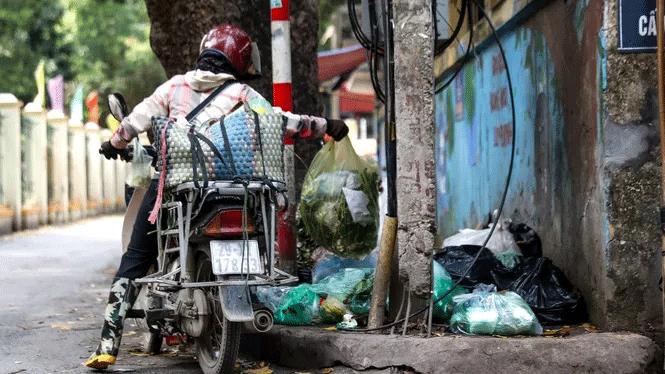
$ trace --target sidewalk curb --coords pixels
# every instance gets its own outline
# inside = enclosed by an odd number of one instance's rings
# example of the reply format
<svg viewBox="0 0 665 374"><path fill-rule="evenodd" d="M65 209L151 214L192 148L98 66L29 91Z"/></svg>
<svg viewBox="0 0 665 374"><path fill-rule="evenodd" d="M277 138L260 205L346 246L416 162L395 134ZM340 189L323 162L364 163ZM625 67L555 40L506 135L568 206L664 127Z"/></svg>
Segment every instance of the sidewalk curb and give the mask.
<svg viewBox="0 0 665 374"><path fill-rule="evenodd" d="M587 373L643 373L662 372L661 368L656 367L658 347L650 338L632 333L595 333L563 338L533 337L505 338L450 335L428 338L395 336L372 334L332 332L314 327L275 326L270 332L263 334L244 335L242 350L258 359L268 360L284 366L300 369L310 369L328 367L341 364L359 370L398 367L424 373L546 373L550 374Z"/></svg>

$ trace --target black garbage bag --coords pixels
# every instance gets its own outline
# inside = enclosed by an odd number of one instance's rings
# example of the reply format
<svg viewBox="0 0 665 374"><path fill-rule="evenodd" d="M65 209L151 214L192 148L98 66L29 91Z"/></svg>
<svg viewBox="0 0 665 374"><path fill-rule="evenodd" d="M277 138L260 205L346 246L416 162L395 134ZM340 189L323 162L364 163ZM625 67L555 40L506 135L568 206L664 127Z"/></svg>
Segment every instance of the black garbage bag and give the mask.
<svg viewBox="0 0 665 374"><path fill-rule="evenodd" d="M474 289L476 285L481 283L488 284L493 284L492 270L498 268L507 270L488 248L483 248L479 257L474 264L473 261L481 246L475 245L462 245L445 247L433 256L435 261L442 265L454 281L459 280L473 262L472 268L460 283L459 285L470 291Z"/></svg>
<svg viewBox="0 0 665 374"><path fill-rule="evenodd" d="M498 290L513 291L523 298L532 309L541 324L549 326L580 323L587 321L587 313L585 304L581 295L573 290L572 286L561 270L554 265L549 258L541 257L523 257L520 262L512 269L507 268L485 247L467 275L459 284L470 291L480 283L496 285ZM454 281L459 280L469 267L481 247L476 245L449 246L434 255L434 259L446 269Z"/></svg>
<svg viewBox="0 0 665 374"><path fill-rule="evenodd" d="M542 244L539 235L530 227L524 223L515 223L511 222L508 228L508 230L513 236L521 252L523 257L542 257Z"/></svg>
<svg viewBox="0 0 665 374"><path fill-rule="evenodd" d="M572 285L559 268L555 266L549 258L542 257L538 258L525 258L512 270L498 268L492 269L492 276L497 288L512 291L521 296L533 310L542 325L560 325L581 323L587 321L587 310L582 296L574 290Z"/></svg>

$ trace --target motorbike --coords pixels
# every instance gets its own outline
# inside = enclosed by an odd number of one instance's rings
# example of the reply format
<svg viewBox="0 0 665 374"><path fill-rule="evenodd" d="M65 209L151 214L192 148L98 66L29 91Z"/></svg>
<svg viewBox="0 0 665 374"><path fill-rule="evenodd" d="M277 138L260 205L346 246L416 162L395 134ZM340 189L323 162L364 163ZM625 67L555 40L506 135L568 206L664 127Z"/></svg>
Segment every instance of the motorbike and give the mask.
<svg viewBox="0 0 665 374"><path fill-rule="evenodd" d="M286 186L276 181L209 181L207 187L197 186L192 182L183 183L172 189L161 205L157 221L157 232L159 253L154 271L142 278L133 281L141 289L134 306L127 314L127 318L136 318L136 325L143 335L143 348L146 353L158 353L163 341L194 342L197 361L205 374L229 373L233 370L238 353L240 337L243 330L260 333L269 331L273 323L273 314L269 309L259 303L251 291L255 287L296 283L297 278L276 268L276 212L286 210L284 193ZM121 95L112 93L109 98L111 112L119 121L127 114L127 107ZM132 204L137 204L133 197L127 212L133 211Z"/></svg>

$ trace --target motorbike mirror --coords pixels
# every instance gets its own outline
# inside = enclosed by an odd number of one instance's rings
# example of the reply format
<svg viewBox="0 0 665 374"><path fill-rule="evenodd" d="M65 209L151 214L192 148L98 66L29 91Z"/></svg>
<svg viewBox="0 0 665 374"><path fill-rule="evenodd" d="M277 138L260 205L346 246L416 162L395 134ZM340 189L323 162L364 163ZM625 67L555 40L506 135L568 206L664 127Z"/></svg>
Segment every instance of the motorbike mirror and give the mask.
<svg viewBox="0 0 665 374"><path fill-rule="evenodd" d="M125 98L119 93L113 93L108 96L108 100L109 108L111 113L118 121L122 121L128 114L128 110Z"/></svg>

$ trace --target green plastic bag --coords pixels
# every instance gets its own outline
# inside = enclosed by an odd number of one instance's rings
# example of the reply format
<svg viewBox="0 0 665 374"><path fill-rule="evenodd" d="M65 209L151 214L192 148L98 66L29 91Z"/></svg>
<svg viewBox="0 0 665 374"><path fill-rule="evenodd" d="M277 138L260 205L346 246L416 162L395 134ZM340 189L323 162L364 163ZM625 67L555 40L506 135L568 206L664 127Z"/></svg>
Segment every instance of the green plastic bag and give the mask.
<svg viewBox="0 0 665 374"><path fill-rule="evenodd" d="M435 301L448 292L455 283L452 279L447 271L437 261L433 261L433 297ZM440 301L435 304L433 308L433 316L447 323L452 313L452 305L453 297L469 293L463 287L458 286L457 285L453 291Z"/></svg>
<svg viewBox="0 0 665 374"><path fill-rule="evenodd" d="M350 268L346 269L341 269L340 271L325 278L320 282L311 286L313 290L321 296L326 296L331 295L343 302L346 302L348 298L352 295L357 284L367 277L369 274L373 273L373 269L359 269Z"/></svg>
<svg viewBox="0 0 665 374"><path fill-rule="evenodd" d="M368 317L371 304L372 293L374 282L374 272L372 272L367 274L365 278L356 284L348 300L349 308L355 317Z"/></svg>
<svg viewBox="0 0 665 374"><path fill-rule="evenodd" d="M338 142L330 141L318 152L311 164L303 184L301 199L298 210L309 234L315 243L342 257L357 259L362 258L377 246L378 228L378 168L376 163L360 158L355 152L348 137Z"/></svg>
<svg viewBox="0 0 665 374"><path fill-rule="evenodd" d="M279 324L301 326L310 325L316 322L319 314L319 296L312 289L310 284L302 284L293 288L284 296L283 300L274 313L274 319L275 323Z"/></svg>
<svg viewBox="0 0 665 374"><path fill-rule="evenodd" d="M541 335L543 330L536 317L526 302L518 294L508 291L494 292L478 288L469 294L456 296L452 299L455 305L449 326L453 332L477 335L500 335L504 336L519 335Z"/></svg>

